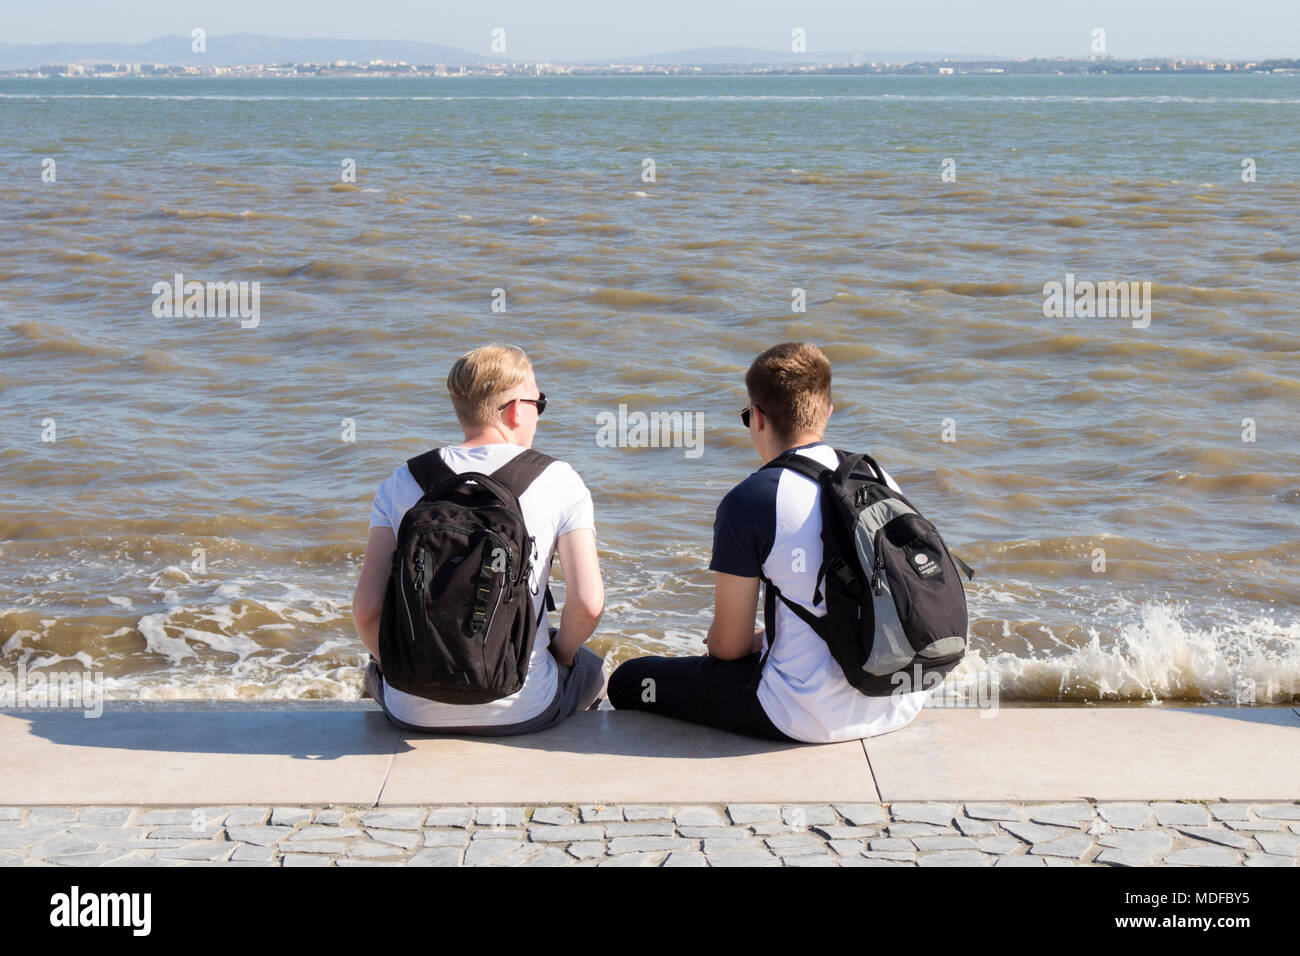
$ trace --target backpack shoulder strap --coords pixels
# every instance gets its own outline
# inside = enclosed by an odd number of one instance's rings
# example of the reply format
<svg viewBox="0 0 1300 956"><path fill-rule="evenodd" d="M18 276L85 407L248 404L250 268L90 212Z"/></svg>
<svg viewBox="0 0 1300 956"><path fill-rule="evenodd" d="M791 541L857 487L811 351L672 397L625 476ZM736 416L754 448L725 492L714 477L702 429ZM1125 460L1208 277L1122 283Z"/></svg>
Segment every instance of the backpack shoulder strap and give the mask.
<svg viewBox="0 0 1300 956"><path fill-rule="evenodd" d="M421 487L422 492L426 494L439 484L451 478L455 477L456 473L442 460L438 449L434 449L407 460L407 465L413 477Z"/></svg>
<svg viewBox="0 0 1300 956"><path fill-rule="evenodd" d="M759 577L763 584L764 596L764 618L766 647L750 675L748 685L750 689L757 687L767 660L772 650L776 637L776 609L778 600L785 604L794 614L802 620L817 634L826 640L826 620L810 613L803 607L787 598L771 580L760 571Z"/></svg>
<svg viewBox="0 0 1300 956"><path fill-rule="evenodd" d="M772 468L785 468L799 473L819 483L823 475L833 470L807 457L798 454L779 457L764 465L761 470Z"/></svg>
<svg viewBox="0 0 1300 956"><path fill-rule="evenodd" d="M531 449L527 449L490 475L518 498L531 484L555 459ZM457 473L444 462L437 448L407 460L407 467L425 494L441 483L456 477Z"/></svg>
<svg viewBox="0 0 1300 956"><path fill-rule="evenodd" d="M518 455L492 473L492 477L511 492L519 499L532 483L555 459L532 449L527 449Z"/></svg>

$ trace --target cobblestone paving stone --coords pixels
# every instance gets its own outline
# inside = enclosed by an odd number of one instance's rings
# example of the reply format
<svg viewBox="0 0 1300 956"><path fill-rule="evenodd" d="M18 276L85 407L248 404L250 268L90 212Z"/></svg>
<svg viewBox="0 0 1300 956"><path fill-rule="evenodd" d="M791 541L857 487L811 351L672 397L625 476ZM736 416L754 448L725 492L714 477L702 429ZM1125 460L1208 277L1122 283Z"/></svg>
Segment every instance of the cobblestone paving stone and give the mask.
<svg viewBox="0 0 1300 956"><path fill-rule="evenodd" d="M981 803L646 805L371 807L365 806L151 807L0 807L0 867L35 866L777 866L1299 866L1300 854L1300 803L1071 801L1054 804Z"/></svg>

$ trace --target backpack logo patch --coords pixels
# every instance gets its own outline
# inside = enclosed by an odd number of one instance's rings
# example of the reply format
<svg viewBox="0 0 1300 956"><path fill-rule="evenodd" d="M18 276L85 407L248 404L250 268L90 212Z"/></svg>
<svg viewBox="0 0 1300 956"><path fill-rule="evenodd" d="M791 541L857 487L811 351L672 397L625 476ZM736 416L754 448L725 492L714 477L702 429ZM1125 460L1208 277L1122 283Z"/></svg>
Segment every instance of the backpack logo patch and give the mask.
<svg viewBox="0 0 1300 956"><path fill-rule="evenodd" d="M923 552L918 552L913 558L915 569L921 577L930 577L939 572L939 565L931 556Z"/></svg>

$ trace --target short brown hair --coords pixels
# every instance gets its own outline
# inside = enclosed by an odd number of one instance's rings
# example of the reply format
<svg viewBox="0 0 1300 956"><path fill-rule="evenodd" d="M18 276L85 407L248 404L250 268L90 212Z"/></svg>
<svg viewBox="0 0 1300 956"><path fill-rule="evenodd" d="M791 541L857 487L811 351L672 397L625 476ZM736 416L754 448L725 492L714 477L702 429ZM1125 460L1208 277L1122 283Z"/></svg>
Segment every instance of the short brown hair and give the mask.
<svg viewBox="0 0 1300 956"><path fill-rule="evenodd" d="M467 353L455 362L447 377L447 386L456 415L462 426L470 427L487 425L496 420L499 413L500 398L523 383L532 367L524 351L514 346L492 344L475 349Z"/></svg>
<svg viewBox="0 0 1300 956"><path fill-rule="evenodd" d="M747 371L745 381L750 399L771 422L776 434L783 439L791 439L810 432L821 433L829 417L831 406L831 365L824 353L814 344L788 342L771 347L758 356Z"/></svg>

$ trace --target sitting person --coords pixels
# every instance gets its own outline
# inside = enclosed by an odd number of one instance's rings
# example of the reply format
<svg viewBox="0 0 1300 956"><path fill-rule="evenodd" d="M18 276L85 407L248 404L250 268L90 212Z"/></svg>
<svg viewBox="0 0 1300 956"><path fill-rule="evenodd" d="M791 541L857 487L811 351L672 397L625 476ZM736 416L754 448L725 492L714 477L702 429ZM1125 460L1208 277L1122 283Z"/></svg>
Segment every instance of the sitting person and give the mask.
<svg viewBox="0 0 1300 956"><path fill-rule="evenodd" d="M370 529L360 579L352 602L358 636L373 656L365 675L365 687L394 725L410 730L479 735L524 734L553 727L578 709L595 709L604 693L607 675L603 658L583 646L603 614L604 590L598 562L591 495L576 471L563 461L541 459L541 470L517 497L527 533L535 539L535 558L529 580L534 618L540 620L522 687L514 694L480 703L449 703L406 692L388 684L383 675L379 631L395 548L403 516L423 495L422 486L405 462L376 491L370 516ZM529 449L546 402L525 352L515 347L491 345L468 352L453 365L446 383L465 438L461 444L437 450L441 463L430 463L439 474L495 473ZM567 586L558 631L546 627L544 614L551 554L557 552Z"/></svg>
<svg viewBox="0 0 1300 956"><path fill-rule="evenodd" d="M715 575L715 610L705 643L707 654L697 657L648 657L626 661L610 677L609 698L615 709L638 709L770 740L823 743L867 737L895 730L912 721L929 695L923 690L876 697L865 696L848 682L825 641L782 602L777 602L774 634L765 635L771 650L763 667L764 631L754 629L761 576L777 585L783 595L817 616L825 614L825 603L815 606L816 572L822 560L820 485L809 477L786 468L765 468L749 476L723 498L716 512L711 568ZM763 462L791 455L803 455L831 469L838 464L837 452L821 440L831 412L831 365L821 350L811 344L787 343L770 348L755 359L745 377L750 404L740 415ZM883 468L878 476L897 492L897 486Z"/></svg>

